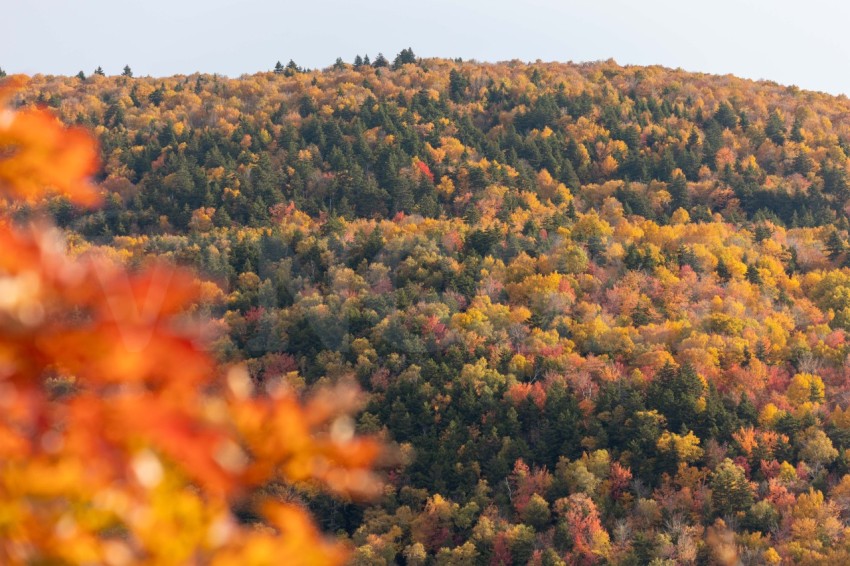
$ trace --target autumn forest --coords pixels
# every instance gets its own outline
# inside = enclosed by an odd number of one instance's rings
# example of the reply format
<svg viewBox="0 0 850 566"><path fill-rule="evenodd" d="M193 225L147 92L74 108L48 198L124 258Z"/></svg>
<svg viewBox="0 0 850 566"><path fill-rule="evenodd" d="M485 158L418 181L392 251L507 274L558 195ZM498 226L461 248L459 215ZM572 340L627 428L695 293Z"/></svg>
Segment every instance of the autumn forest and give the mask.
<svg viewBox="0 0 850 566"><path fill-rule="evenodd" d="M0 540L3 562L150 563L433 565L845 564L850 556L850 100L773 83L606 62L568 64L421 59L408 49L393 57L358 56L317 71L279 62L267 72L233 78L204 74L155 78L103 73L0 79L8 109L0 112L0 188L4 186L0 245L0 405ZM89 142L56 141L43 175L19 153L42 119L53 136L82 136ZM60 178L80 156L64 154L67 147L89 148L94 163L75 172L90 179L84 191ZM152 319L113 306L153 292L166 298ZM142 320L142 350L114 337ZM4 116L30 119L19 138ZM73 280L70 265L89 271Z"/></svg>

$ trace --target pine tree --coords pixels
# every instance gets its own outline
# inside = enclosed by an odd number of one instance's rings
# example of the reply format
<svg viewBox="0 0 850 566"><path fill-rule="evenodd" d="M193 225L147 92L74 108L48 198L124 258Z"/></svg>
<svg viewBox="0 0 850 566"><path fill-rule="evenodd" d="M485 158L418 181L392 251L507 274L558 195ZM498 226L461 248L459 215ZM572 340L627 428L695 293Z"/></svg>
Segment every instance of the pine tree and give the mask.
<svg viewBox="0 0 850 566"><path fill-rule="evenodd" d="M564 163L561 169L559 178L566 186L574 192L577 192L580 188L581 183L570 160L568 159L564 159Z"/></svg>
<svg viewBox="0 0 850 566"><path fill-rule="evenodd" d="M285 76L290 77L302 72L302 69L293 61L295 60L290 59L284 71Z"/></svg>
<svg viewBox="0 0 850 566"><path fill-rule="evenodd" d="M606 247L600 236L596 234L592 234L588 239L586 244L588 253L593 261L600 265L605 265L607 261L605 253L606 251Z"/></svg>
<svg viewBox="0 0 850 566"><path fill-rule="evenodd" d="M163 83L158 88L153 91L148 97L149 101L155 106L158 107L162 102L164 98L164 93L165 91Z"/></svg>
<svg viewBox="0 0 850 566"><path fill-rule="evenodd" d="M762 284L762 279L760 274L756 266L752 264L748 264L746 272L746 279L751 283L758 285Z"/></svg>
<svg viewBox="0 0 850 566"><path fill-rule="evenodd" d="M756 243L759 243L770 238L772 236L773 232L770 227L766 224L760 224L755 227L754 232L753 238Z"/></svg>
<svg viewBox="0 0 850 566"><path fill-rule="evenodd" d="M78 72L79 73L75 76L80 80L84 80L87 78L82 70ZM3 71L1 70L0 70L1 73Z"/></svg>
<svg viewBox="0 0 850 566"><path fill-rule="evenodd" d="M813 163L805 151L799 151L797 155L794 160L793 170L801 175L805 176L811 171L813 167Z"/></svg>
<svg viewBox="0 0 850 566"><path fill-rule="evenodd" d="M718 261L716 269L716 272L721 281L728 282L731 278L731 273L725 261L721 257Z"/></svg>
<svg viewBox="0 0 850 566"><path fill-rule="evenodd" d="M358 54L355 58L353 63L355 68L359 68L359 67L363 66L364 62L362 57Z"/></svg>
<svg viewBox="0 0 850 566"><path fill-rule="evenodd" d="M799 268L797 256L797 248L794 246L792 246L787 249L788 253L787 259L785 261L785 267L786 273L790 275L795 273L799 271Z"/></svg>
<svg viewBox="0 0 850 566"><path fill-rule="evenodd" d="M825 245L829 259L834 262L838 260L841 255L846 251L846 244L840 235L838 231L833 229L830 233L829 237L826 242Z"/></svg>
<svg viewBox="0 0 850 566"><path fill-rule="evenodd" d="M105 74L103 70L99 65L95 70L93 74L101 76L105 76Z"/></svg>
<svg viewBox="0 0 850 566"><path fill-rule="evenodd" d="M131 90L129 95L132 103L133 103L134 107L141 107L141 102L138 97L138 87L135 83L131 89Z"/></svg>
<svg viewBox="0 0 850 566"><path fill-rule="evenodd" d="M389 62L382 53L379 53L372 65L375 68L389 67Z"/></svg>
<svg viewBox="0 0 850 566"><path fill-rule="evenodd" d="M277 61L274 67L274 71L272 71L276 74L284 74L285 69L281 62Z"/></svg>
<svg viewBox="0 0 850 566"><path fill-rule="evenodd" d="M678 369L668 362L658 373L649 387L647 393L647 403L650 408L657 409L667 420L669 431L681 430L683 426L693 431L699 417L698 406L705 393L704 383L691 365L686 364Z"/></svg>
<svg viewBox="0 0 850 566"><path fill-rule="evenodd" d="M460 102L464 97L469 84L467 77L453 68L449 74L449 96L452 101L456 102Z"/></svg>
<svg viewBox="0 0 850 566"><path fill-rule="evenodd" d="M800 116L796 116L794 123L792 127L790 138L794 143L800 143L804 141L804 138L802 134L802 120Z"/></svg>
<svg viewBox="0 0 850 566"><path fill-rule="evenodd" d="M395 57L392 67L395 71L403 66L403 65L408 64L416 63L416 57L411 47L403 50Z"/></svg>
<svg viewBox="0 0 850 566"><path fill-rule="evenodd" d="M785 124L778 110L774 109L769 116L765 129L765 135L777 145L781 145L785 144L786 134Z"/></svg>
<svg viewBox="0 0 850 566"><path fill-rule="evenodd" d="M129 65L125 65L123 69L122 76L126 77L131 78L133 77L133 73Z"/></svg>
<svg viewBox="0 0 850 566"><path fill-rule="evenodd" d="M737 126L738 122L738 117L729 103L724 100L719 106L714 118L720 125L731 130Z"/></svg>
<svg viewBox="0 0 850 566"><path fill-rule="evenodd" d="M691 203L687 183L685 177L680 173L674 176L672 181L668 186L668 191L671 197L670 209L674 211L680 208L687 210L690 208Z"/></svg>
<svg viewBox="0 0 850 566"><path fill-rule="evenodd" d="M753 496L752 489L742 469L727 458L717 468L710 483L712 490L712 508L717 517L732 516L741 511L745 511L753 504Z"/></svg>

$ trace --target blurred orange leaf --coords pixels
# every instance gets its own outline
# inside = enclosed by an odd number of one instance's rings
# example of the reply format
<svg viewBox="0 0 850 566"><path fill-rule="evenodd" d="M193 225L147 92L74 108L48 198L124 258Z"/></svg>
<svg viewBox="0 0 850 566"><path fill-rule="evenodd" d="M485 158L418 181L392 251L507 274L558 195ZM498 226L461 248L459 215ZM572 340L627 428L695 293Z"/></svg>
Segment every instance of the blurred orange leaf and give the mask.
<svg viewBox="0 0 850 566"><path fill-rule="evenodd" d="M98 145L84 129L64 127L53 114L46 110L37 108L28 108L23 110L0 109L0 190L15 198L30 200L44 195L47 190L55 190L76 203L89 206L96 204L99 200L96 190L87 179L96 172L98 165ZM0 104L9 98L13 90L20 87L26 80L16 75L0 86Z"/></svg>

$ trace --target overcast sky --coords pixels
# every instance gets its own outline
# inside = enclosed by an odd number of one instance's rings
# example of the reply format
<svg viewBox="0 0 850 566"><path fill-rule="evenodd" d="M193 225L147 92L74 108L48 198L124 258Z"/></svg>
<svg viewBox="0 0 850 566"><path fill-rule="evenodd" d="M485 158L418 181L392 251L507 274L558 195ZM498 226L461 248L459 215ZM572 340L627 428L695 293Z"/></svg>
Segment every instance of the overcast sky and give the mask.
<svg viewBox="0 0 850 566"><path fill-rule="evenodd" d="M503 60L586 61L613 58L622 64L651 64L775 81L828 92L850 94L850 42L845 28L850 20L850 3L839 0L719 0L700 2L689 0L402 0L351 1L347 0L154 0L3 0L3 29L0 35L0 66L8 72L64 74L91 73L99 64L109 74L117 74L128 63L136 75L187 74L198 71L236 76L271 69L276 61L294 59L299 65L313 68L329 66L338 56L350 62L356 54L383 52L388 58L410 45L417 55L498 61Z"/></svg>

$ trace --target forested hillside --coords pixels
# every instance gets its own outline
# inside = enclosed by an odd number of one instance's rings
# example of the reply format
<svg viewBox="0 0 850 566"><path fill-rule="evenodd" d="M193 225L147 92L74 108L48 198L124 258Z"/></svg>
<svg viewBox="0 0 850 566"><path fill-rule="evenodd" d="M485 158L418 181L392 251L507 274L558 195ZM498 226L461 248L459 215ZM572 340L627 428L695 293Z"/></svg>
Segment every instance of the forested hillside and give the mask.
<svg viewBox="0 0 850 566"><path fill-rule="evenodd" d="M124 76L35 77L15 99L17 106L48 105L68 123L91 128L101 144L103 167L96 178L107 204L95 213L59 197L9 208L21 220L47 213L66 231L72 254L97 248L133 267L153 254L193 267L207 280L198 310L212 320L211 347L222 362L245 361L257 386L284 383L298 392L354 377L369 399L355 426L396 446L397 458L380 499L364 506L318 494L306 501L327 531L351 540L357 564L667 564L850 563L850 250L847 245L850 208L850 100L769 83L604 62L588 64L481 63L417 58L407 49L393 60L360 58L316 72L278 63L274 71L232 79L204 74L158 78Z"/></svg>

